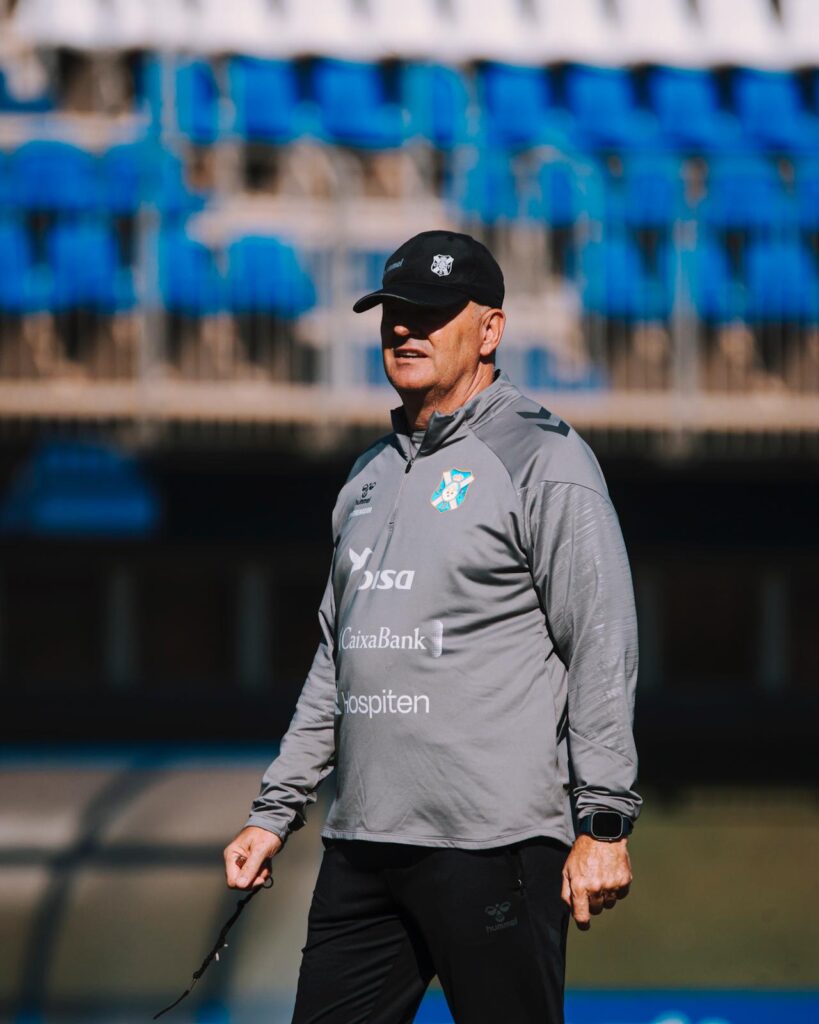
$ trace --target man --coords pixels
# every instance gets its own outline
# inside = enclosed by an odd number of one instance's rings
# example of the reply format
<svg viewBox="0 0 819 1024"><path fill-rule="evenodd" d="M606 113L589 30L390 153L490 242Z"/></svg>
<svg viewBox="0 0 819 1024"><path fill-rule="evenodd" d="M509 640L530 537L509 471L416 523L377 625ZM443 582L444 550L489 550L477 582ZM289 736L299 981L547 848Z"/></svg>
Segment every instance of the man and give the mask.
<svg viewBox="0 0 819 1024"><path fill-rule="evenodd" d="M590 449L566 423L527 398L493 365L505 324L503 276L489 250L467 235L432 230L411 238L387 260L382 288L355 303L357 313L380 303L384 371L403 402L393 413L393 432L372 445L355 463L333 509L334 557L320 612L322 637L279 756L268 768L247 825L225 851L227 884L243 889L263 883L287 835L304 823L304 812L321 780L336 768L336 793L323 833L325 852L311 908L293 1022L396 1024L411 1021L431 977L437 973L457 1023L562 1021L566 933L570 911L580 928L627 893L631 877L626 837L639 811L632 718L637 665L636 625L630 574L620 529L599 467Z"/></svg>

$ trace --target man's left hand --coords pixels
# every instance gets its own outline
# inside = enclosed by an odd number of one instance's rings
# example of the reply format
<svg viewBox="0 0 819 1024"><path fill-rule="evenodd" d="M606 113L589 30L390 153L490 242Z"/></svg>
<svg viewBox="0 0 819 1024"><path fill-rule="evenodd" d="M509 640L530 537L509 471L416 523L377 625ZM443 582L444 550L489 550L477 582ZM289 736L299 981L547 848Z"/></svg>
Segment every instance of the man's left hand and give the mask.
<svg viewBox="0 0 819 1024"><path fill-rule="evenodd" d="M612 842L603 842L584 834L577 837L564 865L561 897L570 908L579 929L586 930L590 927L590 916L600 914L602 910L614 908L618 899L627 897L632 879L631 867L625 838Z"/></svg>

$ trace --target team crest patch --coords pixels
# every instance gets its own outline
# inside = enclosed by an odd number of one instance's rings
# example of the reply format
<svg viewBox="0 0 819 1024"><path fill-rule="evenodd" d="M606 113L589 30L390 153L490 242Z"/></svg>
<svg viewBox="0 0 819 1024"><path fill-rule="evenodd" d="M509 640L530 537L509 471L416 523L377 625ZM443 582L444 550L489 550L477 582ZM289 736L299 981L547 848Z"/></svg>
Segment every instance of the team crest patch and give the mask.
<svg viewBox="0 0 819 1024"><path fill-rule="evenodd" d="M430 500L432 505L440 512L446 512L459 508L465 499L470 485L474 480L474 476L471 471L452 469L445 472L440 483L431 496Z"/></svg>
<svg viewBox="0 0 819 1024"><path fill-rule="evenodd" d="M432 272L440 277L450 275L454 261L454 257L442 254L438 254L433 257L431 268Z"/></svg>

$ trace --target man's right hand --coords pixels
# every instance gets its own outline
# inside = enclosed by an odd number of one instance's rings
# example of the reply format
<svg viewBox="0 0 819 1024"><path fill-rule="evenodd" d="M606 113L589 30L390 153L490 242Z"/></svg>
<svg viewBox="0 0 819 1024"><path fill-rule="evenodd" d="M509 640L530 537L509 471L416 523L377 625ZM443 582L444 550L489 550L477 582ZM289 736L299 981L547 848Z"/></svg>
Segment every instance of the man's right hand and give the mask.
<svg viewBox="0 0 819 1024"><path fill-rule="evenodd" d="M282 840L274 833L256 826L246 826L228 845L224 851L225 869L227 885L232 888L249 889L262 885L271 873L270 859L279 852L283 845Z"/></svg>

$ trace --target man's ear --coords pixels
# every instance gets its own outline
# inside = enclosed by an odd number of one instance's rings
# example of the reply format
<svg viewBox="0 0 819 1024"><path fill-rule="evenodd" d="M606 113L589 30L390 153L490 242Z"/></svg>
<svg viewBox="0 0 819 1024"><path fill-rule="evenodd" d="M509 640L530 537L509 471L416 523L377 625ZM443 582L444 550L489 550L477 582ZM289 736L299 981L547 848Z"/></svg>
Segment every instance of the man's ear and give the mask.
<svg viewBox="0 0 819 1024"><path fill-rule="evenodd" d="M481 328L481 346L479 351L480 357L487 358L492 355L500 343L505 325L505 314L501 308L492 308L485 311L482 317Z"/></svg>

